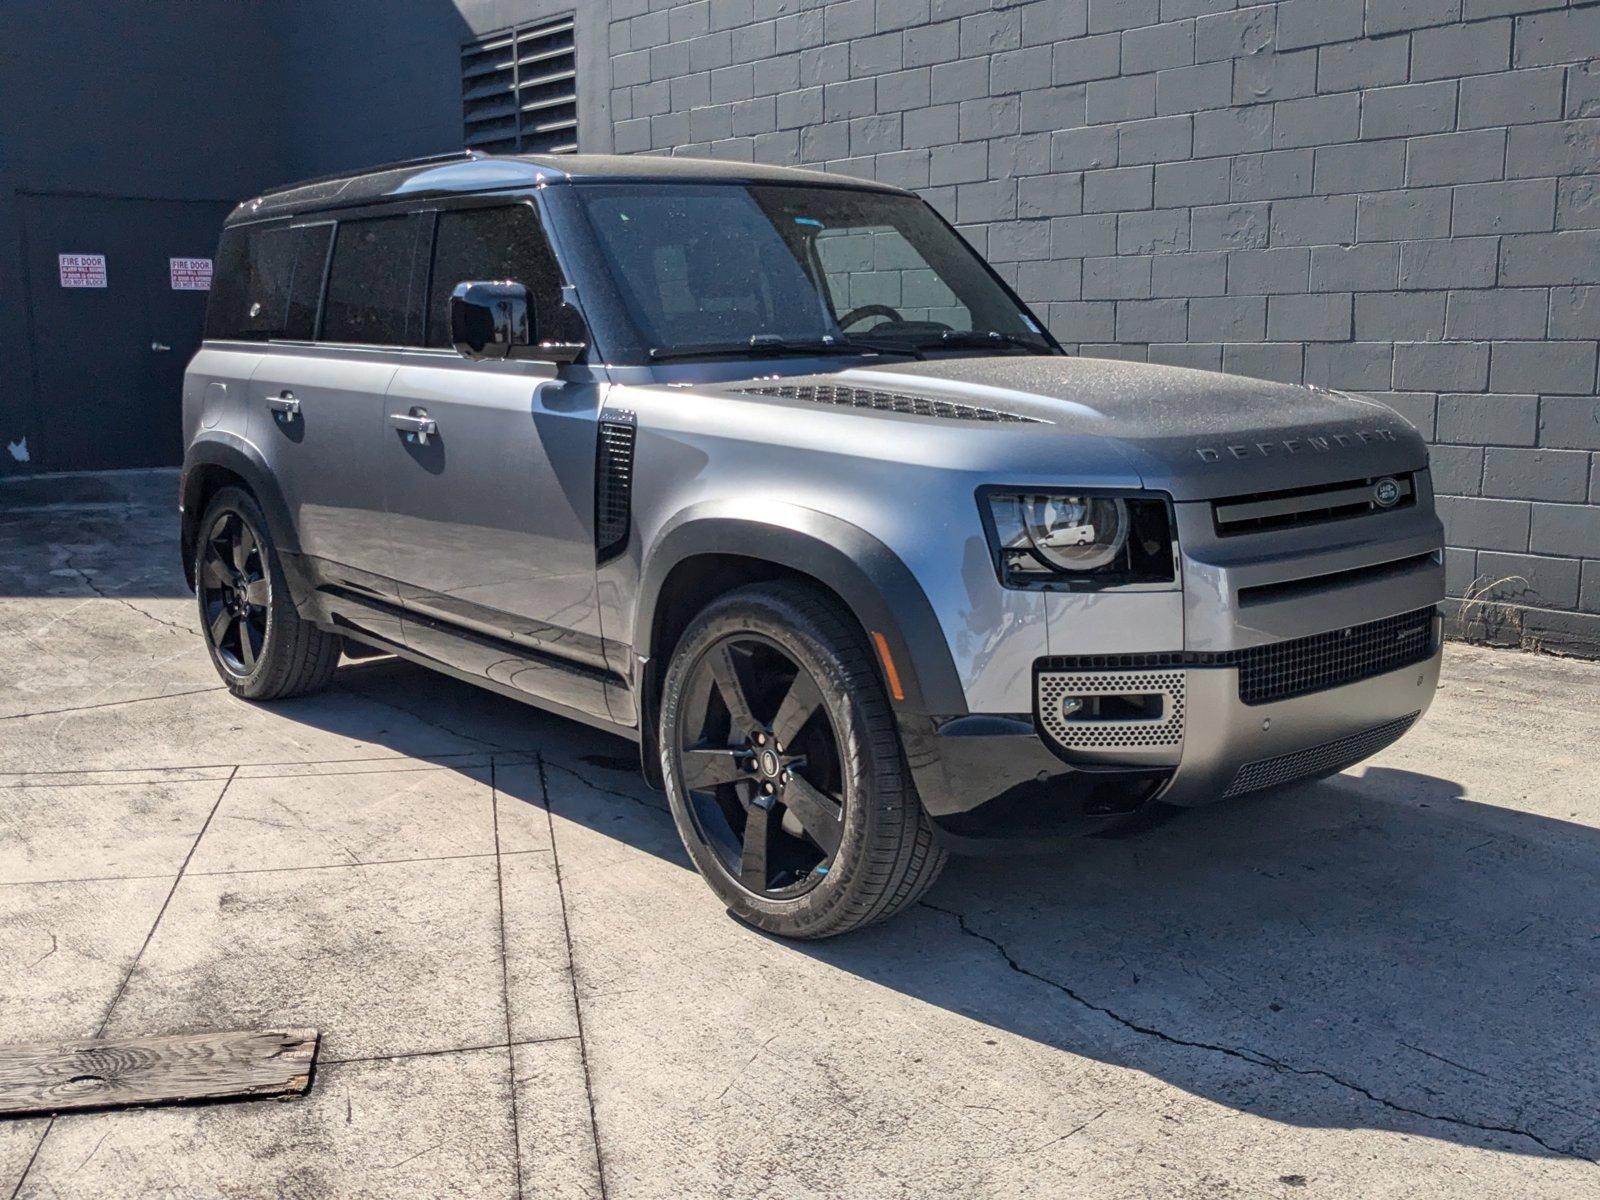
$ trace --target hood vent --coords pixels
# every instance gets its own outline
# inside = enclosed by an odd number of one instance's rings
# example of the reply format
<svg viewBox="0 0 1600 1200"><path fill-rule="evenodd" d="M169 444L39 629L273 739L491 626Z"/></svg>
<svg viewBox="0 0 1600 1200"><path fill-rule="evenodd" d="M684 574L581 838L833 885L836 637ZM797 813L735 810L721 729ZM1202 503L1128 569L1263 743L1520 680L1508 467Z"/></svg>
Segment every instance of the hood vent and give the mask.
<svg viewBox="0 0 1600 1200"><path fill-rule="evenodd" d="M783 398L833 406L875 410L942 419L1000 423L1043 423L1039 419L1009 412L905 393L837 384L776 384L735 389L735 394Z"/></svg>

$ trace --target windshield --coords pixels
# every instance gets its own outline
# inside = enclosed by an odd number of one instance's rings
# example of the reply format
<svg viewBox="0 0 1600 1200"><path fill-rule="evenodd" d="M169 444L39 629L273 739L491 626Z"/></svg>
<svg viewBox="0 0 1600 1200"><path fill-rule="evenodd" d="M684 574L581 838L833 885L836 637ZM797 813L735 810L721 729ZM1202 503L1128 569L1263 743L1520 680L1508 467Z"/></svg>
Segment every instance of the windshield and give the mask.
<svg viewBox="0 0 1600 1200"><path fill-rule="evenodd" d="M830 187L654 183L582 185L577 192L622 300L653 359L705 354L854 352L872 350L918 355L933 352L1054 352L1049 341L963 240L920 200L910 196Z"/></svg>

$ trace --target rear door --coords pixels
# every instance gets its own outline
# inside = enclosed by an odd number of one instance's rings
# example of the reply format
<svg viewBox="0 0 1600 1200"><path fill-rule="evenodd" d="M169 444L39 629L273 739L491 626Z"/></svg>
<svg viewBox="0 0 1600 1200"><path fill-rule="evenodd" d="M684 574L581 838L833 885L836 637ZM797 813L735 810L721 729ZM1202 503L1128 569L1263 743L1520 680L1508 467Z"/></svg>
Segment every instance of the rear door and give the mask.
<svg viewBox="0 0 1600 1200"><path fill-rule="evenodd" d="M554 703L606 717L604 660L598 615L593 527L595 442L600 384L560 380L549 363L469 361L449 349L448 301L455 284L470 280L517 280L527 285L535 301L536 339L550 337L548 321L560 306L562 280L533 205L499 199L440 210L431 252L426 311L427 354L410 356L390 381L382 464L409 642L415 649ZM419 414L432 419L438 431L424 441L402 427Z"/></svg>
<svg viewBox="0 0 1600 1200"><path fill-rule="evenodd" d="M306 564L333 608L344 598L376 607L349 615L359 626L392 642L401 640L398 604L383 496L384 396L406 346L421 325L413 274L420 218L410 213L298 224L293 229L301 271L320 271L323 259L328 263L314 342L303 325L270 342L250 385L252 439L265 453L295 522Z"/></svg>

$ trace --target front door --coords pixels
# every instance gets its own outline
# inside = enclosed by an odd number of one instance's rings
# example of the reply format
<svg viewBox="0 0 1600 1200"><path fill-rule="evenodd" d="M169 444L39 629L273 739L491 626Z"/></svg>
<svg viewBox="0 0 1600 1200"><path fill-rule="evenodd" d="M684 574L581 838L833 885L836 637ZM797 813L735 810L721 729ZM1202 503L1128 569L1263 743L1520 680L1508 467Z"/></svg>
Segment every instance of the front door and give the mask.
<svg viewBox="0 0 1600 1200"><path fill-rule="evenodd" d="M183 371L200 344L209 284L207 270L228 205L223 203L28 194L20 196L34 365L37 442L24 448L32 465L48 470L111 469L176 465L181 459L181 399Z"/></svg>
<svg viewBox="0 0 1600 1200"><path fill-rule="evenodd" d="M529 286L537 314L560 302L556 267L532 206L502 202L439 212L428 289L426 352L407 357L388 387L384 467L395 563L407 616L406 639L416 650L554 703L598 716L608 716L597 600L593 523L595 442L601 385L557 379L548 363L468 361L449 349L448 299L457 282L516 279ZM417 418L428 419L436 431L423 437L412 428Z"/></svg>

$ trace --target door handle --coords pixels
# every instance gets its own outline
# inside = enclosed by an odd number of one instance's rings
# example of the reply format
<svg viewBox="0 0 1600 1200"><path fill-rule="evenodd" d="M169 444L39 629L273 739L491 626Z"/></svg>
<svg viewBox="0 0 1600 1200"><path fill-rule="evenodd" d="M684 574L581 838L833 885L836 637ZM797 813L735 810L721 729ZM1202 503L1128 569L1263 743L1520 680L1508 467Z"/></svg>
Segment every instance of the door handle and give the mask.
<svg viewBox="0 0 1600 1200"><path fill-rule="evenodd" d="M158 341L151 342L151 350L154 352L170 352L172 346Z"/></svg>
<svg viewBox="0 0 1600 1200"><path fill-rule="evenodd" d="M266 401L267 407L275 413L283 415L287 419L292 420L300 414L300 401L292 392L287 390L276 396L269 396Z"/></svg>
<svg viewBox="0 0 1600 1200"><path fill-rule="evenodd" d="M426 410L418 408L407 414L390 414L389 421L393 427L408 434L408 440L414 440L416 444L427 445L431 437L437 436L438 430L437 422L427 414Z"/></svg>

